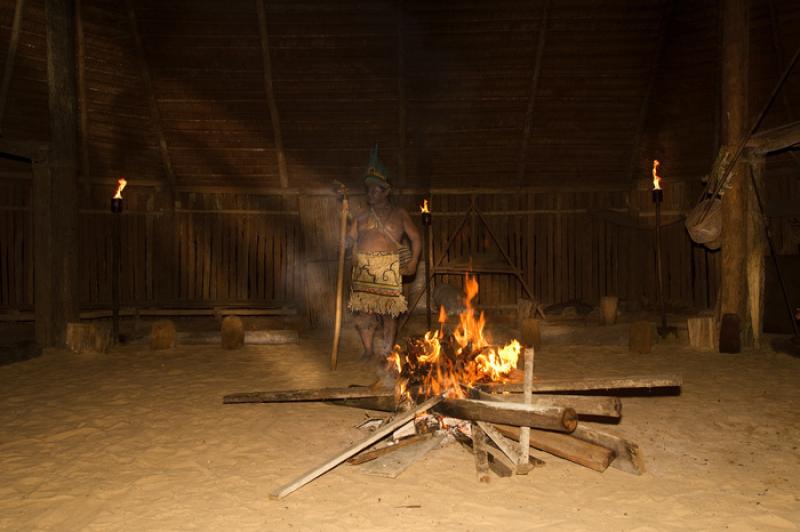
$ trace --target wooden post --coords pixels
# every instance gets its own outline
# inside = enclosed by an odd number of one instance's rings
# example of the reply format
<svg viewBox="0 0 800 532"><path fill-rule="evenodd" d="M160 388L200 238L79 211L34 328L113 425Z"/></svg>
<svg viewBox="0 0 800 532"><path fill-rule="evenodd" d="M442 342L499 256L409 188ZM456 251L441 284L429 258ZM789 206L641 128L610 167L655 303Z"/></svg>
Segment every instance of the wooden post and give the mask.
<svg viewBox="0 0 800 532"><path fill-rule="evenodd" d="M54 281L52 267L52 242L53 236L51 232L52 220L51 199L52 195L50 170L46 162L34 162L32 166L33 170L33 219L34 263L34 296L35 336L37 343L41 346L50 346L54 344L55 326L53 315L54 299Z"/></svg>
<svg viewBox="0 0 800 532"><path fill-rule="evenodd" d="M283 142L279 113L274 94L267 22L265 0L256 0L256 6L262 52L264 75L264 86L269 109L277 159L280 182L282 188L287 189L289 184L288 167Z"/></svg>
<svg viewBox="0 0 800 532"><path fill-rule="evenodd" d="M748 311L754 348L760 348L761 333L763 318L765 275L765 266L764 261L767 249L765 227L765 221L756 199L765 197L761 193L764 189L764 157L759 157L752 161L749 170L751 179L746 180L748 195L746 234L747 249L746 266Z"/></svg>
<svg viewBox="0 0 800 532"><path fill-rule="evenodd" d="M746 163L740 161L732 171L722 204L722 216L723 222L720 291L720 314L734 314L740 317L743 328L745 340L749 338L748 327L744 318L747 312L746 267L747 245L747 231L740 230L746 226L747 209ZM722 137L725 144L732 147L740 143L746 130L749 32L746 0L722 0L723 18L722 93Z"/></svg>
<svg viewBox="0 0 800 532"><path fill-rule="evenodd" d="M38 270L43 275L50 278L52 293L51 299L40 300L39 304L52 304L51 325L51 334L46 345L64 345L67 323L79 321L79 310L78 227L77 174L76 170L77 152L77 111L76 78L74 55L74 0L45 0L45 14L47 22L47 62L51 145L49 162L50 196L38 199L45 203L38 203L37 216L44 210L49 210L51 223L47 229L51 235L50 254L35 257L37 264L43 259L49 262ZM37 277L37 283L43 281L42 277Z"/></svg>
<svg viewBox="0 0 800 532"><path fill-rule="evenodd" d="M524 375L523 398L523 404L528 405L532 404L532 395L533 391L532 386L533 380L534 348L529 347L524 350ZM529 461L530 435L530 427L521 427L520 432L519 445L520 443L518 466L527 468Z"/></svg>

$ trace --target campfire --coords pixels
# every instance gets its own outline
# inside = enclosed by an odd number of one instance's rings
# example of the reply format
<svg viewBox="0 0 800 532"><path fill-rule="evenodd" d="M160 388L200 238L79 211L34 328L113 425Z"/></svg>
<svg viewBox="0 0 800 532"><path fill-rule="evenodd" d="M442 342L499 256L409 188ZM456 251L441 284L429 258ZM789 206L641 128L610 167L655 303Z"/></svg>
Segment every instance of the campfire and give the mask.
<svg viewBox="0 0 800 532"><path fill-rule="evenodd" d="M386 460L393 460L391 469L397 474L433 448L456 440L474 455L478 479L483 482L490 481L490 471L501 477L528 473L545 462L531 453L532 449L546 452L598 471L604 471L609 465L633 474L643 474L644 464L640 449L635 443L578 422L584 420L618 422L621 416L621 400L612 391L663 388L679 389L681 382L676 376L645 376L568 379L534 379L534 350L513 340L501 346L493 343L486 327L486 315L472 306L479 291L477 279L467 274L465 278L465 309L450 329L444 308L439 311L439 327L395 346L386 363L395 378L394 388L358 387L239 393L224 396L223 403L326 401L373 410L393 411L393 417L370 421L371 435L273 492L272 498L283 498L345 461L386 474ZM569 395L565 392L578 392L583 395Z"/></svg>
<svg viewBox="0 0 800 532"><path fill-rule="evenodd" d="M440 325L438 330L426 332L422 337L408 339L404 348L396 344L389 358L390 368L397 374L396 394L398 398L413 399L425 398L444 393L448 398L466 398L465 391L480 383L495 382L508 382L510 373L516 368L521 348L520 342L513 340L501 348L493 345L485 332L486 320L482 311L476 319L472 302L478 293L478 281L467 274L465 278L465 309L458 317L458 323L451 334L446 332L447 315L444 307L440 308L438 321Z"/></svg>

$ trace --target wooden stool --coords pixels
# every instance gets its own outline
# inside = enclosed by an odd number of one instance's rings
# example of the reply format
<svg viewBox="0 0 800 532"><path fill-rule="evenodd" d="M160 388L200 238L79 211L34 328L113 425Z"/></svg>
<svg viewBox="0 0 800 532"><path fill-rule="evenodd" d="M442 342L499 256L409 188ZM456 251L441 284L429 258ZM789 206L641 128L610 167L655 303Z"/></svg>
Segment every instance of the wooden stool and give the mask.
<svg viewBox="0 0 800 532"><path fill-rule="evenodd" d="M703 317L691 318L687 320L689 343L692 348L699 349L705 351L713 351L715 344L715 321L713 316L701 316Z"/></svg>
<svg viewBox="0 0 800 532"><path fill-rule="evenodd" d="M647 321L636 321L631 324L629 336L629 352L643 354L650 353L652 348L653 338L653 326L651 322Z"/></svg>

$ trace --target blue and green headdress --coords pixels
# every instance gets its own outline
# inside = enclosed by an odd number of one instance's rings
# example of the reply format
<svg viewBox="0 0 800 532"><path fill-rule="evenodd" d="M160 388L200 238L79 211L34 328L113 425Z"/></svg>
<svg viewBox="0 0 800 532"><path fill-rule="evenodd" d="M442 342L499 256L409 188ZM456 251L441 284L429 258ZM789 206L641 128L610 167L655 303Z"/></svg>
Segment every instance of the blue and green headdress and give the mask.
<svg viewBox="0 0 800 532"><path fill-rule="evenodd" d="M392 188L388 178L388 174L384 165L380 160L378 152L378 144L375 144L371 151L368 166L364 178L365 184L376 184L388 188Z"/></svg>

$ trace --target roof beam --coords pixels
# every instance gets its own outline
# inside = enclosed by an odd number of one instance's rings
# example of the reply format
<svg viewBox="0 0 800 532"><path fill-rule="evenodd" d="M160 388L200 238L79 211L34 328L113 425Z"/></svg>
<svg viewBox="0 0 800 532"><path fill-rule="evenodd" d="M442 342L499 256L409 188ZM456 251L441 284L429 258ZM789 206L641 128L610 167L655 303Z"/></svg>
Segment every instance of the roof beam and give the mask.
<svg viewBox="0 0 800 532"><path fill-rule="evenodd" d="M152 81L144 53L144 49L134 9L132 4L133 0L125 0L126 9L129 22L129 27L134 43L135 52L140 70L140 74L145 86L145 90L149 104L151 117L159 144L159 148L164 169L169 185L170 191L174 193L175 181L175 176L172 168L167 145L162 126L162 122L157 100L154 93Z"/></svg>
<svg viewBox="0 0 800 532"><path fill-rule="evenodd" d="M795 146L800 145L800 121L796 121L791 123L781 126L760 132L751 136L747 143L747 147L751 149L755 154L765 154L789 148Z"/></svg>
<svg viewBox="0 0 800 532"><path fill-rule="evenodd" d="M528 146L532 130L536 96L540 77L543 53L546 41L547 29L551 0L545 0L542 10L539 27L537 45L533 71L530 84L528 105L526 111L523 129L517 171L517 181L520 187L525 184L525 178L527 159Z"/></svg>
<svg viewBox="0 0 800 532"><path fill-rule="evenodd" d="M405 82L404 77L405 73L404 28L404 4L403 0L397 1L396 16L397 75L397 118L398 122L397 177L397 184L402 186L406 184L406 175L407 171L406 164L407 124Z"/></svg>
<svg viewBox="0 0 800 532"><path fill-rule="evenodd" d="M289 185L288 168L282 136L279 113L274 93L268 32L265 0L255 0L257 13L262 55L264 76L264 85L270 116L277 158L278 169L281 188L286 189Z"/></svg>
<svg viewBox="0 0 800 532"><path fill-rule="evenodd" d="M659 25L657 45L654 48L653 57L651 61L652 68L649 74L648 82L641 101L638 114L637 129L633 140L631 157L628 170L628 176L632 181L639 159L643 134L649 108L662 57L664 53L666 40L667 28L671 17L674 4L674 0L666 0L666 2Z"/></svg>

